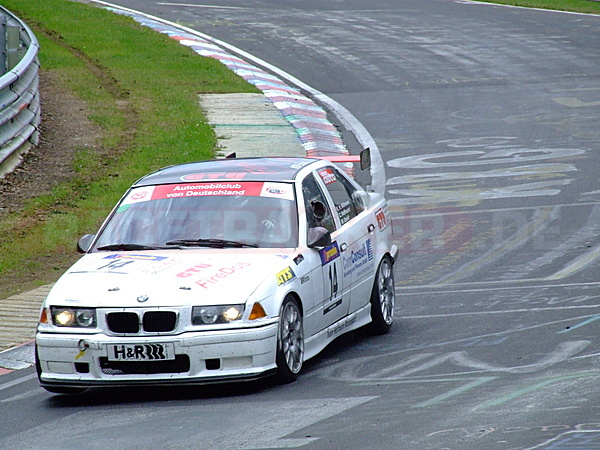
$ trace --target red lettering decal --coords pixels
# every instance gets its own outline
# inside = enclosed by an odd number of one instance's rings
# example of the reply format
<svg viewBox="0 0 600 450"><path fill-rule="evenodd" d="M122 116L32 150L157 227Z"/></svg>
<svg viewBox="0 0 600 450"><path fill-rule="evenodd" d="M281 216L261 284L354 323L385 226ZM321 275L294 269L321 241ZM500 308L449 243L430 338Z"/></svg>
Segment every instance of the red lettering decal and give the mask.
<svg viewBox="0 0 600 450"><path fill-rule="evenodd" d="M378 223L379 230L383 230L388 226L387 219L383 210L379 209L376 213L376 219Z"/></svg>
<svg viewBox="0 0 600 450"><path fill-rule="evenodd" d="M186 278L193 275L195 273L197 273L206 268L211 267L211 265L209 264L198 264L194 266L187 269L182 272L178 273L177 276L178 277Z"/></svg>
<svg viewBox="0 0 600 450"><path fill-rule="evenodd" d="M327 185L337 181L337 179L332 169L323 169L318 171L318 172L322 179Z"/></svg>

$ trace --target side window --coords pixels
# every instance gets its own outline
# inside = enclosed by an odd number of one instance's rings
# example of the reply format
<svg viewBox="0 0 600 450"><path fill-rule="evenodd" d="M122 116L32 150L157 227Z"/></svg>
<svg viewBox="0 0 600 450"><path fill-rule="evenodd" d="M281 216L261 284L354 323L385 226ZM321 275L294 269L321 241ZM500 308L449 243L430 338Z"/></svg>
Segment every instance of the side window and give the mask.
<svg viewBox="0 0 600 450"><path fill-rule="evenodd" d="M353 199L353 195L356 190L339 172L335 167L328 167L318 170L319 175L325 184L328 191L334 201L335 207L341 223L343 225L359 214L363 210L362 205L357 205Z"/></svg>
<svg viewBox="0 0 600 450"><path fill-rule="evenodd" d="M357 214L359 214L367 209L364 204L364 200L360 197L359 192L355 186L349 181L347 177L343 176L344 174L334 169L338 174L338 181L342 183L345 186L346 190L350 196L355 207Z"/></svg>
<svg viewBox="0 0 600 450"><path fill-rule="evenodd" d="M324 196L317 182L312 174L310 174L302 181L302 187L309 228L317 227L320 226L326 228L329 232L333 232L335 229L334 221L327 201ZM317 201L322 203L325 207L326 211L324 217L320 221L312 214L313 208L312 204Z"/></svg>

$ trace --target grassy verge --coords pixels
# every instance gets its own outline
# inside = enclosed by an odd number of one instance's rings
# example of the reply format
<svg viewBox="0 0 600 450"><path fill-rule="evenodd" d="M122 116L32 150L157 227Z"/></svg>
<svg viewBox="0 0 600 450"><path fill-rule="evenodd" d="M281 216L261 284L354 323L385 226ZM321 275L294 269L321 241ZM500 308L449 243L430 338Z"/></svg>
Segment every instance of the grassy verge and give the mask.
<svg viewBox="0 0 600 450"><path fill-rule="evenodd" d="M560 10L565 11L594 14L600 14L600 2L589 0L478 0L483 2L501 4L534 8Z"/></svg>
<svg viewBox="0 0 600 450"><path fill-rule="evenodd" d="M96 152L82 147L72 163L76 176L70 181L28 202L23 209L0 219L0 298L30 288L53 281L78 256L73 254L74 241L83 234L94 230L126 188L139 177L161 166L213 157L217 140L198 107L196 94L200 93L257 92L255 89L214 60L200 57L167 37L140 26L131 20L97 8L65 0L3 0L2 5L16 14L31 27L41 44L40 59L42 70L53 74L63 86L86 102L90 118L102 131L102 151ZM600 2L585 0L495 0L494 3L600 14Z"/></svg>
<svg viewBox="0 0 600 450"><path fill-rule="evenodd" d="M81 147L72 164L76 174L73 179L57 187L50 193L31 199L20 211L1 217L0 226L0 298L55 280L74 258L74 244L81 235L95 230L103 218L129 185L141 176L162 166L209 158L215 154L216 139L198 106L197 93L257 92L255 88L213 59L201 57L167 37L138 25L132 20L95 7L65 0L3 0L2 5L25 21L40 41L41 49L39 57L42 71L50 72L67 89L86 102L90 120L102 130L101 150L96 152Z"/></svg>

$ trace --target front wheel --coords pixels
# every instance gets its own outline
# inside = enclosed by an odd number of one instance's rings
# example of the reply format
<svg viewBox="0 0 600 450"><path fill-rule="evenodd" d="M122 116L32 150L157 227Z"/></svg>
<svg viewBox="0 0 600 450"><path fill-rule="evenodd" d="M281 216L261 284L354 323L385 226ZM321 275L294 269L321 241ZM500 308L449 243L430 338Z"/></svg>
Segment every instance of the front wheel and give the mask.
<svg viewBox="0 0 600 450"><path fill-rule="evenodd" d="M304 343L303 322L302 313L296 300L288 296L284 301L281 310L278 330L278 334L276 356L277 371L275 376L277 382L283 384L295 381L302 367L304 355Z"/></svg>
<svg viewBox="0 0 600 450"><path fill-rule="evenodd" d="M393 316L395 303L395 291L392 262L389 256L385 255L378 268L374 282L370 301L371 303L371 317L372 321L367 327L368 331L374 334L384 334L389 332L394 320Z"/></svg>

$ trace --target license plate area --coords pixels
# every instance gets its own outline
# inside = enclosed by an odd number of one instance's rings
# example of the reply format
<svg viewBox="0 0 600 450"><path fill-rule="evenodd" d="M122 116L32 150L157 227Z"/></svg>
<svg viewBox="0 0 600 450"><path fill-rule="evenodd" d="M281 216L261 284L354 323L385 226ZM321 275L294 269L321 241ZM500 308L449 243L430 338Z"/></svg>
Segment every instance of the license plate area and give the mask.
<svg viewBox="0 0 600 450"><path fill-rule="evenodd" d="M174 343L146 343L144 344L112 344L107 346L108 359L111 361L150 361L173 360L175 359Z"/></svg>

